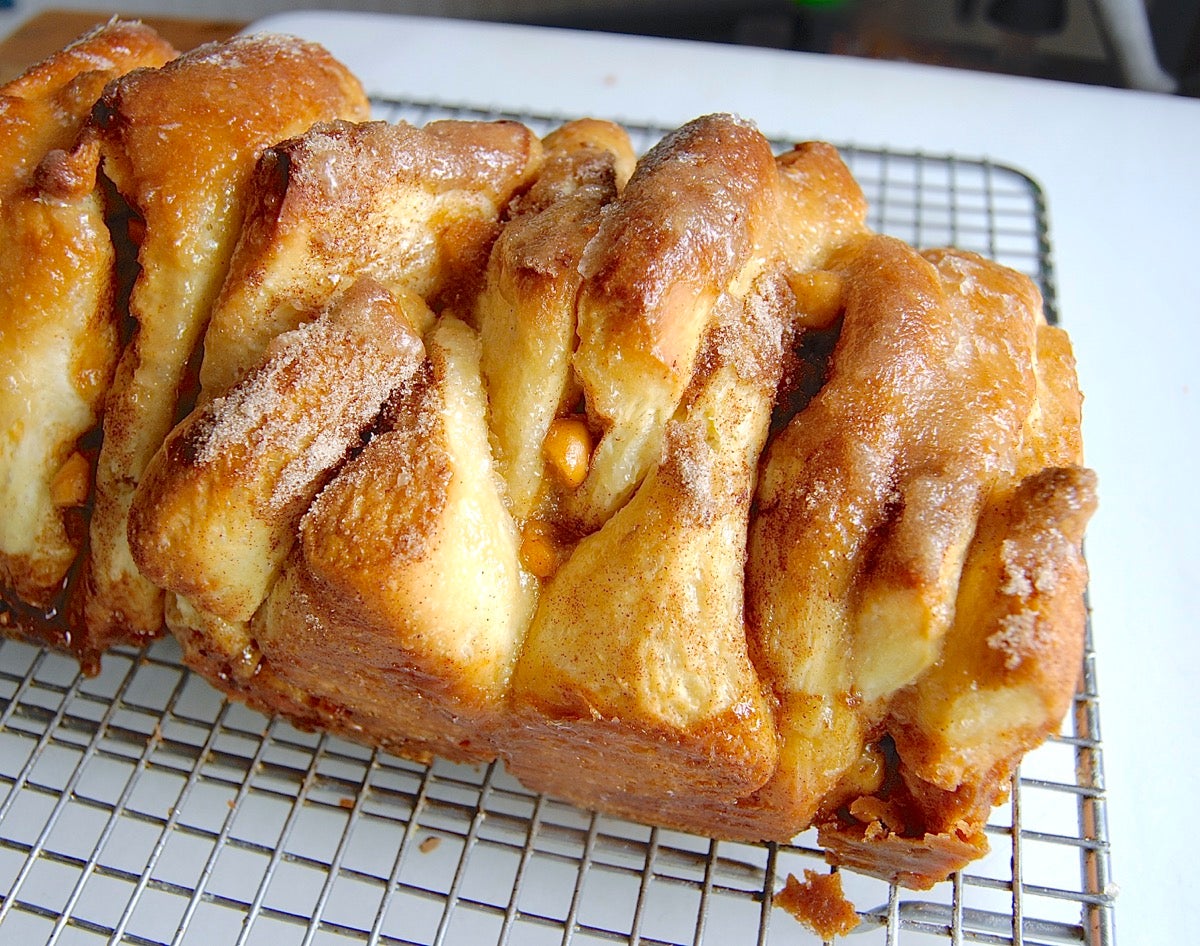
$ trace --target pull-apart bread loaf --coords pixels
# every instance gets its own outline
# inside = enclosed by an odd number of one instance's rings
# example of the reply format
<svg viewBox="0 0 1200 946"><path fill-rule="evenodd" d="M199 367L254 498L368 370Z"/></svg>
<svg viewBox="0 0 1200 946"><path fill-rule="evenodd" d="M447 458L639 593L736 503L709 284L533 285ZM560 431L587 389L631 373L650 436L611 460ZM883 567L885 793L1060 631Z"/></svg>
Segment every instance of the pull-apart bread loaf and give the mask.
<svg viewBox="0 0 1200 946"><path fill-rule="evenodd" d="M502 760L528 787L615 814L727 839L787 840L814 824L832 862L921 888L985 852L984 824L1023 754L1056 730L1073 697L1084 632L1082 535L1095 504L1094 475L1081 465L1080 398L1068 337L1047 323L1030 279L966 251L916 249L867 228L864 195L831 145L804 143L778 156L753 125L723 114L697 118L637 158L622 128L589 118L538 137L517 122L370 123L358 83L320 48L275 36L246 37L175 58L143 28L114 22L4 89L2 226L17 250L3 259L1 486L10 510L0 528L6 625L72 650L91 668L106 645L172 631L192 668L248 705L416 759Z"/></svg>

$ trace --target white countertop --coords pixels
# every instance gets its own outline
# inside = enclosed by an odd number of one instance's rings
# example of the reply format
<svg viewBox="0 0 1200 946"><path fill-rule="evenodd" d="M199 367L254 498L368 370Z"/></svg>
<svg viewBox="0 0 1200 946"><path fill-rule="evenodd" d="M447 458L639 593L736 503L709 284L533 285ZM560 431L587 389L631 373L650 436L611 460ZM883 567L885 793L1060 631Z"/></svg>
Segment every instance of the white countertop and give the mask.
<svg viewBox="0 0 1200 946"><path fill-rule="evenodd" d="M1100 474L1101 505L1087 538L1114 877L1119 887L1115 928L1123 943L1177 942L1182 911L1194 901L1191 832L1185 822L1200 771L1195 751L1200 718L1200 636L1195 625L1200 609L1200 503L1191 479L1200 465L1195 401L1200 392L1200 101L912 65L773 51L462 22L365 15L297 13L271 17L256 24L320 40L357 73L372 92L450 103L468 103L544 114L585 115L671 125L719 109L754 119L767 134L989 159L1021 168L1040 182L1047 196L1059 311L1075 342L1084 394L1087 460Z"/></svg>

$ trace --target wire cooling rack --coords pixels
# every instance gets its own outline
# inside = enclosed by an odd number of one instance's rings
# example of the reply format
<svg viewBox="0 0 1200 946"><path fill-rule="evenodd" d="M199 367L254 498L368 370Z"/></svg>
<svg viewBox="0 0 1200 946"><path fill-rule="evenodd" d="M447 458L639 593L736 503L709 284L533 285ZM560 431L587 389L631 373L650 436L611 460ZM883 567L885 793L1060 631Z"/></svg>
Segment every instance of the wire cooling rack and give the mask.
<svg viewBox="0 0 1200 946"><path fill-rule="evenodd" d="M0 641L0 943L9 944L387 944L804 944L818 940L771 901L788 875L826 868L811 831L786 845L719 842L599 816L528 792L497 766L419 765L263 717L227 700L184 668L173 641L107 654L100 675L86 679L70 659L14 640ZM1090 631L1079 691L1062 733L1028 756L987 828L993 853L929 892L916 893L843 871L843 887L863 918L850 943L1112 944L1114 938L1096 681ZM1021 172L986 161L847 148L843 152L871 202L871 226L919 245L954 245L982 253L1031 275L1043 289L1050 318L1057 318L1044 203L1038 186ZM422 122L439 117L517 117L542 132L559 123L555 119L378 100L378 117ZM637 147L647 148L664 130L631 126Z"/></svg>

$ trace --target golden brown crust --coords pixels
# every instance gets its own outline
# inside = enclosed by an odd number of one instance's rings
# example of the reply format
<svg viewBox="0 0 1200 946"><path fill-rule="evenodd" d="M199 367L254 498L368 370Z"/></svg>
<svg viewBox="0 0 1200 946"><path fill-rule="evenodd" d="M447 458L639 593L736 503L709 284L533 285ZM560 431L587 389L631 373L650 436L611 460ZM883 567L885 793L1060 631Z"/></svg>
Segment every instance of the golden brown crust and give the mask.
<svg viewBox="0 0 1200 946"><path fill-rule="evenodd" d="M92 30L0 88L0 167L14 184L28 184L40 159L52 150L71 148L80 129L107 82L134 69L158 67L175 57L178 53L148 25L116 19Z"/></svg>
<svg viewBox="0 0 1200 946"><path fill-rule="evenodd" d="M261 648L261 671L235 695L255 700L268 711L295 717L297 708L304 725L368 743L416 761L429 762L436 756L459 762L487 762L496 755L487 736L488 716L474 700L461 700L452 687L452 675L425 672L413 664L404 641L389 636L379 624L344 600L339 590L332 591L297 560L288 563L250 630L256 649ZM337 639L343 656L333 668L323 660L330 639Z"/></svg>

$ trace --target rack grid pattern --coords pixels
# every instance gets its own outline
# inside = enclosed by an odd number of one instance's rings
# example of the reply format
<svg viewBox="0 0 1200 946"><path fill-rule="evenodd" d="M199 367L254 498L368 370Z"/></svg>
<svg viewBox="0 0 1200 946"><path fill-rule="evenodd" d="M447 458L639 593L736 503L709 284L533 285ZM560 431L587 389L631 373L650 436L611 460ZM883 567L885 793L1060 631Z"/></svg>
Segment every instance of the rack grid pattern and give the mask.
<svg viewBox="0 0 1200 946"><path fill-rule="evenodd" d="M713 841L589 813L525 790L499 766L419 765L326 736L304 732L231 703L183 667L173 641L109 653L98 677L83 678L72 660L18 641L0 640L0 942L19 944L422 944L802 944L817 939L771 901L788 875L827 869L811 832L786 845L748 845ZM842 883L863 920L850 941L885 944L1076 944L1107 946L1115 942L1095 666L1089 637L1079 692L1062 734L1028 756L988 828L993 853L929 892L916 893L844 871ZM951 244L982 253L1030 274L1042 287L1050 317L1056 319L1045 205L1035 181L1015 170L986 161L849 148L842 151L868 196L872 226L918 245ZM518 118L543 131L559 123L553 118L377 100L379 117L423 122L438 117ZM634 127L635 146L648 147L664 130Z"/></svg>

